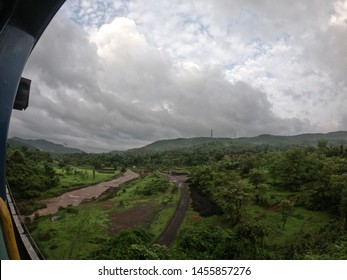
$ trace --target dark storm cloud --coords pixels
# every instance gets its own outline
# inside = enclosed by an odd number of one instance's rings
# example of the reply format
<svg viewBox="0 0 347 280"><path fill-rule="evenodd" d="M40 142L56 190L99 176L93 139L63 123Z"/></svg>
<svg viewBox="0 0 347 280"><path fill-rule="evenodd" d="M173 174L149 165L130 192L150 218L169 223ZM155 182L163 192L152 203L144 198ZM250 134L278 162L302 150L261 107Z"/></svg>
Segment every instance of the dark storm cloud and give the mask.
<svg viewBox="0 0 347 280"><path fill-rule="evenodd" d="M344 1L290 1L262 1L262 6L256 1L140 1L68 1L45 32L29 60L24 75L33 80L29 108L24 112L13 112L10 135L32 138L43 138L92 151L101 151L137 147L159 139L182 137L208 136L212 128L219 137L250 136L266 133L287 135L317 130L324 132L344 128L346 92L344 75L346 68L346 46L343 40L346 30L347 6Z"/></svg>

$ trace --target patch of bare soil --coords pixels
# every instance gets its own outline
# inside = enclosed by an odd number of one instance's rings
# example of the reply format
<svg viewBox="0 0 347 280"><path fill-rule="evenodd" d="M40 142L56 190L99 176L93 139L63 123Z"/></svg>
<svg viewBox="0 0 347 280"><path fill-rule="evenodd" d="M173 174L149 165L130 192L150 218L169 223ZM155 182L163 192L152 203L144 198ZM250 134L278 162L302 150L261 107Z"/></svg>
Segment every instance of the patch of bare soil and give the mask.
<svg viewBox="0 0 347 280"><path fill-rule="evenodd" d="M144 203L138 203L133 207L124 211L120 212L111 212L109 218L110 216L110 222L109 231L111 235L114 235L121 231L121 230L135 226L141 226L145 227L149 225L155 216L159 208L151 201Z"/></svg>

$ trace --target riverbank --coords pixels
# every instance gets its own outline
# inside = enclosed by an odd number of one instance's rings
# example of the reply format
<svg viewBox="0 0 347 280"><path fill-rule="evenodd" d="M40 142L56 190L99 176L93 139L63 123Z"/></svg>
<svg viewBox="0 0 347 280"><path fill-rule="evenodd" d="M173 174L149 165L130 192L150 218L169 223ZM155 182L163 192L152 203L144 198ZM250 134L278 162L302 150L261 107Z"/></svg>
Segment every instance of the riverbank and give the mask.
<svg viewBox="0 0 347 280"><path fill-rule="evenodd" d="M86 187L76 190L65 193L57 197L48 199L41 201L42 203L46 204L46 208L40 209L28 217L33 217L36 215L43 216L53 214L58 211L59 207L66 207L70 205L75 206L79 205L82 201L89 200L97 198L104 192L108 189L112 187L112 188L119 187L121 184L139 177L139 175L131 170L127 170L123 175L115 179L97 184L92 186Z"/></svg>

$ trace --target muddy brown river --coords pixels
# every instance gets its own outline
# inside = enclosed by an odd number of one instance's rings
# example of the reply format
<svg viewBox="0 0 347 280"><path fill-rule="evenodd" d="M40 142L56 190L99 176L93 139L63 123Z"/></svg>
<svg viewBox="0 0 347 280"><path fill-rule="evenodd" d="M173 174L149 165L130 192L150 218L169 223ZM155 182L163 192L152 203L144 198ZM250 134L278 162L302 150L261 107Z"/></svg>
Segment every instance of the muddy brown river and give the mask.
<svg viewBox="0 0 347 280"><path fill-rule="evenodd" d="M117 178L110 181L100 183L96 185L91 186L68 192L65 193L57 197L41 201L48 206L39 210L35 212L42 216L52 214L58 211L59 207L66 207L69 205L78 206L82 201L96 198L100 196L104 192L108 189L112 187L119 187L121 184L136 178L140 175L130 170L127 170L122 176Z"/></svg>

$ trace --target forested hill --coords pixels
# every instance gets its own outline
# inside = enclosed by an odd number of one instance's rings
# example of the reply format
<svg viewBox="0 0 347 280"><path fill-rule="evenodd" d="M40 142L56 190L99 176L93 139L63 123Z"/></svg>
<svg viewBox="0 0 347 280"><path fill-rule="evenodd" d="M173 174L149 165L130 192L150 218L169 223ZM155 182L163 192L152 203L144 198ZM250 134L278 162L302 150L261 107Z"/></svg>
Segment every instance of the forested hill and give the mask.
<svg viewBox="0 0 347 280"><path fill-rule="evenodd" d="M327 140L330 145L336 145L347 144L347 131L339 131L335 132L331 132L325 134L321 133L307 134L303 134L291 136L279 136L267 134L260 135L256 137L240 138L234 140L239 141L254 144L262 144L274 146L279 145L289 145L312 146L316 146L319 140Z"/></svg>
<svg viewBox="0 0 347 280"><path fill-rule="evenodd" d="M155 152L168 151L185 148L189 148L206 144L214 143L229 145L233 140L230 138L218 138L200 137L196 137L194 138L181 138L175 139L159 140L141 148L133 149L126 151L129 152Z"/></svg>
<svg viewBox="0 0 347 280"><path fill-rule="evenodd" d="M24 146L38 149L41 151L51 153L66 154L79 153L83 153L85 152L81 150L76 148L72 148L61 144L57 144L43 139L30 140L17 137L13 137L13 138L8 139L8 143L14 146L19 146L17 147Z"/></svg>
<svg viewBox="0 0 347 280"><path fill-rule="evenodd" d="M292 136L280 136L265 134L254 137L230 138L213 138L207 137L185 138L162 140L157 141L141 148L129 150L127 152L135 153L148 152L161 152L194 147L204 146L208 145L215 148L236 147L253 147L258 145L262 145L274 147L299 146L309 147L310 146L316 146L319 140L326 140L328 144L334 146L347 144L347 131L339 131L337 132L332 132L324 134L320 133L310 134L304 134Z"/></svg>
<svg viewBox="0 0 347 280"><path fill-rule="evenodd" d="M347 131L339 131L324 134L320 133L310 134L304 134L292 136L280 136L265 134L254 137L228 138L194 137L196 138L184 138L161 140L152 143L146 146L140 148L132 149L125 151L112 151L111 154L116 154L120 155L126 153L135 154L159 152L173 151L181 149L188 149L192 148L199 149L204 149L209 148L215 150L233 149L236 152L254 151L261 146L279 148L291 146L301 146L305 147L316 146L319 140L326 140L328 144L334 146L347 145ZM31 140L24 139L17 137L13 137L8 140L9 143L14 146L22 146L33 147L44 152L64 154L83 153L85 152L76 148L72 148L65 145L53 143L43 139Z"/></svg>

